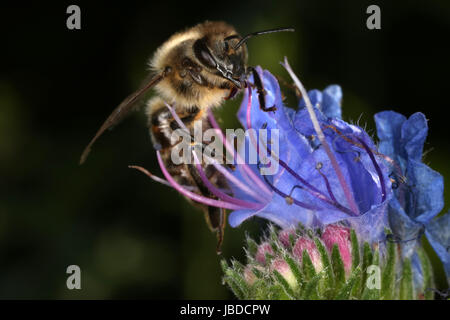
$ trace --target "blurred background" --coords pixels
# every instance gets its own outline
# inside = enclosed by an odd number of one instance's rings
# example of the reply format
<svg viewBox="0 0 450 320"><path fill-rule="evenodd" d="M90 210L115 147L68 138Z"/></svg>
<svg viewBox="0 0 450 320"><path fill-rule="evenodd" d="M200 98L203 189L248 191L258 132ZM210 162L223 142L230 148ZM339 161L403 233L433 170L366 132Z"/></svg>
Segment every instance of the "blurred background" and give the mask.
<svg viewBox="0 0 450 320"><path fill-rule="evenodd" d="M77 165L81 152L113 108L138 86L147 73L147 58L173 33L206 20L224 20L234 25L241 34L274 27L293 26L297 32L258 37L249 41L250 65L260 65L287 79L288 75L279 64L285 55L308 89L324 87L334 83L342 85L344 119L365 122L369 131L374 134L373 114L390 108L408 115L418 111L426 113L430 128L425 161L447 179L450 175L450 152L448 143L447 102L450 48L447 43L450 32L450 3L446 1L246 1L205 1L136 1L77 1L52 4L41 1L27 5L2 3L0 13L0 298L71 298L80 299L131 298L220 299L233 297L222 284L219 260L215 252L216 240L205 224L202 213L193 208L175 191L153 182L141 173L127 168L130 164L141 165L156 173L160 173L149 137L144 112L136 113L98 141L84 166ZM258 238L261 223L253 219L235 230L227 226L222 257L243 259L243 242L246 232ZM239 126L235 116L241 97L229 102L217 113L223 127L234 128ZM73 263L81 267L82 290L68 290L66 268ZM366 9L371 3L381 6L381 30L368 30ZM81 7L81 30L68 30L66 9L72 3ZM439 290L446 288L442 267L435 262ZM446 211L450 202L449 184L446 179Z"/></svg>

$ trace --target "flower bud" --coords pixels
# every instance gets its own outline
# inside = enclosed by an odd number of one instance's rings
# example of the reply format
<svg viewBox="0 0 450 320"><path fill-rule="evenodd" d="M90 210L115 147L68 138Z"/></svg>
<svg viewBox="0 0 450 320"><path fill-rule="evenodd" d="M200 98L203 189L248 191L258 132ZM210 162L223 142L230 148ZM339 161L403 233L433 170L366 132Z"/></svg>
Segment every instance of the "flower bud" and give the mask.
<svg viewBox="0 0 450 320"><path fill-rule="evenodd" d="M283 230L279 232L279 240L283 245L286 248L290 248L291 244L290 239L291 236L293 236L295 240L296 236L296 234L295 229L291 228L287 229L283 229Z"/></svg>
<svg viewBox="0 0 450 320"><path fill-rule="evenodd" d="M243 275L245 280L250 286L254 283L256 279L256 275L254 274L250 265L247 265L244 270Z"/></svg>
<svg viewBox="0 0 450 320"><path fill-rule="evenodd" d="M267 264L266 263L266 253L271 254L273 254L273 250L271 246L268 242L263 242L258 248L257 252L255 256L256 261L257 261L263 265Z"/></svg>
<svg viewBox="0 0 450 320"><path fill-rule="evenodd" d="M276 258L278 259L273 260L271 264L271 269L276 271L281 274L282 277L284 278L291 288L296 288L297 284L297 280L296 280L295 276L286 261L280 258Z"/></svg>
<svg viewBox="0 0 450 320"><path fill-rule="evenodd" d="M330 253L331 254L334 244L337 244L344 266L345 271L348 276L351 269L352 265L351 240L350 242L350 229L342 226L336 225L327 225L321 237L325 245Z"/></svg>
<svg viewBox="0 0 450 320"><path fill-rule="evenodd" d="M294 247L293 250L293 255L298 259L300 263L302 263L303 253L304 249L307 252L312 262L316 272L320 272L323 268L323 266L320 254L313 240L304 237L300 237L296 242Z"/></svg>

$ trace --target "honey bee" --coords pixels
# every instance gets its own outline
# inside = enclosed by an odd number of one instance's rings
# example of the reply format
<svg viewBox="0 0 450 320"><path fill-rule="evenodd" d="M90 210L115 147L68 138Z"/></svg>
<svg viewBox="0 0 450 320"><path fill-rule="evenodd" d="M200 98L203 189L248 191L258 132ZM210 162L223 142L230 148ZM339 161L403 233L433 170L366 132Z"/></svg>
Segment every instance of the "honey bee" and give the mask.
<svg viewBox="0 0 450 320"><path fill-rule="evenodd" d="M170 155L175 143L171 139L172 132L180 127L165 103L173 106L176 113L191 134L195 123L201 121L203 130L211 129L211 124L206 116L208 108L218 107L226 100L232 98L247 85L247 79L251 73L254 77L254 85L258 90L260 107L266 111L273 111L274 107L266 108L262 81L254 69L247 66L247 52L246 41L254 36L281 31L295 31L291 28L280 28L251 33L243 37L238 34L234 27L224 22L213 22L207 21L173 35L157 49L150 61L150 75L140 88L124 100L105 121L82 154L80 164L85 161L94 142L108 129L115 125L128 114L151 88L155 88L157 95L147 102L146 109L151 138L155 149L159 150L168 171L180 184L190 186L199 194L211 198L216 198L203 183L194 164L173 164ZM218 242L218 253L222 244L225 222L225 209L200 205L204 212L206 220L211 230L217 232ZM229 190L226 180L214 166L202 162L201 164L207 177L212 184L223 190Z"/></svg>

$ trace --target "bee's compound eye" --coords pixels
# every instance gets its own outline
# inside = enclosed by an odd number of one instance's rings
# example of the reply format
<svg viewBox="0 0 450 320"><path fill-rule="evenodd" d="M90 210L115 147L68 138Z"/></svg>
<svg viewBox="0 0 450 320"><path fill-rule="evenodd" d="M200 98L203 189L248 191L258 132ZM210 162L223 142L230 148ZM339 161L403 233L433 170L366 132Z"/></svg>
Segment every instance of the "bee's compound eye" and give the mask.
<svg viewBox="0 0 450 320"><path fill-rule="evenodd" d="M197 59L203 64L208 67L212 68L216 68L217 65L208 48L204 39L199 39L193 44L194 53Z"/></svg>

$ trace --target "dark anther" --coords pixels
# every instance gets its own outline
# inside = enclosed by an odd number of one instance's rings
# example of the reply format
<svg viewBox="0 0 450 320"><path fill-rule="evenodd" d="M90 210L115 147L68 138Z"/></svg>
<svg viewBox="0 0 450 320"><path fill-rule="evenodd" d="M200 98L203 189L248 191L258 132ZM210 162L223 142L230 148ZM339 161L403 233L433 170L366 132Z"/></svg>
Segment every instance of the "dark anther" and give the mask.
<svg viewBox="0 0 450 320"><path fill-rule="evenodd" d="M392 171L389 175L389 177L391 181L391 185L392 189L397 189L399 187L399 183L398 183L396 174L393 172Z"/></svg>

